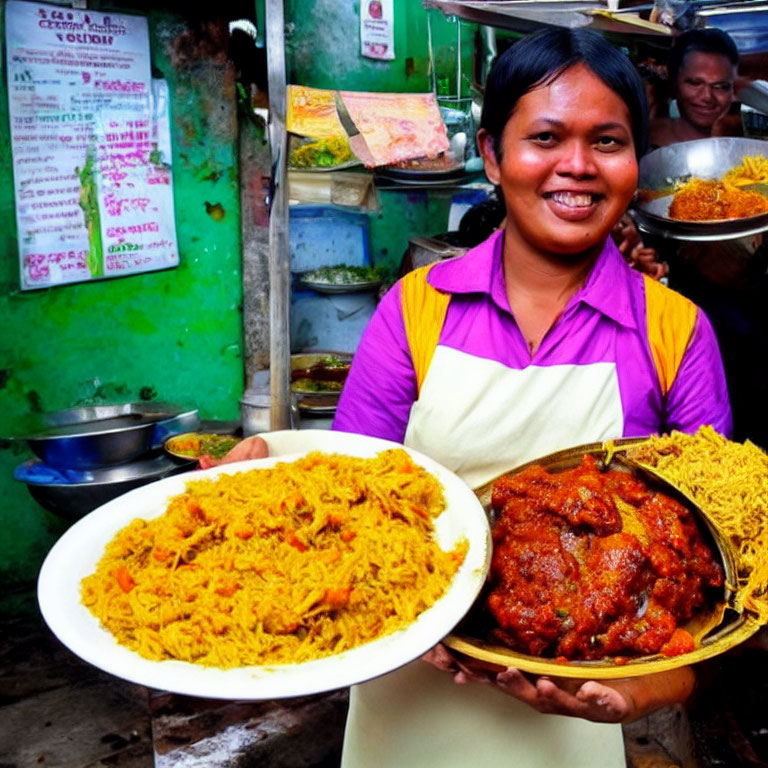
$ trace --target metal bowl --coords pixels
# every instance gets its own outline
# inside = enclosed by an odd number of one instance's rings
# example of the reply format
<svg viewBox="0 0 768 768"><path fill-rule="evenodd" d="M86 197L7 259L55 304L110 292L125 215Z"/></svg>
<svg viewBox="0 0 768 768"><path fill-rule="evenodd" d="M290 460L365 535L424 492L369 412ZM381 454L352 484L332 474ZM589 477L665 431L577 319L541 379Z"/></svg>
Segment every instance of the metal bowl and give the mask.
<svg viewBox="0 0 768 768"><path fill-rule="evenodd" d="M75 521L99 506L132 489L169 476L193 469L196 465L196 460L191 460L181 463L172 459L161 452L154 453L149 457L116 467L86 471L82 473L83 481L75 483L37 483L29 479L24 480L31 495L43 508L56 515L68 520ZM37 462L31 461L17 469L17 475L20 468L34 466Z"/></svg>
<svg viewBox="0 0 768 768"><path fill-rule="evenodd" d="M195 428L199 423L198 410L187 410L165 403L123 403L125 404L89 406L69 409L41 415L36 430L18 438L26 441L30 449L41 460L52 467L75 469L97 469L127 463L162 445L163 440L169 435Z"/></svg>
<svg viewBox="0 0 768 768"><path fill-rule="evenodd" d="M112 418L53 428L36 435L29 435L25 438L30 449L42 461L52 467L76 469L97 469L127 463L149 452L153 446L156 422L140 416L125 415Z"/></svg>
<svg viewBox="0 0 768 768"><path fill-rule="evenodd" d="M638 186L640 190L663 191L669 193L654 199L639 200L633 207L633 214L636 221L643 230L667 238L686 241L716 241L751 236L768 230L768 213L746 218L699 222L670 219L668 213L672 197L672 188L677 181L693 176L705 179L715 179L720 177L728 170L740 164L745 156L768 155L768 141L733 137L720 137L679 143L657 149L644 156L640 161Z"/></svg>

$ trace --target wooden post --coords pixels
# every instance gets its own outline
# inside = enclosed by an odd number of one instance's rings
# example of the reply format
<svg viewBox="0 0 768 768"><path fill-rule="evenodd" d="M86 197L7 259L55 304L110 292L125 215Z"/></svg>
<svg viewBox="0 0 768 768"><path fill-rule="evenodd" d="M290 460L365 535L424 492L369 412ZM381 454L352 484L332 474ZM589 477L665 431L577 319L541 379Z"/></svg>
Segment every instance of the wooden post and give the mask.
<svg viewBox="0 0 768 768"><path fill-rule="evenodd" d="M266 0L266 27L269 100L269 134L272 153L272 194L270 204L269 231L270 334L270 389L271 401L270 428L274 430L291 428L290 389L290 338L289 327L290 305L290 258L286 168L287 164L286 103L286 85L283 0Z"/></svg>

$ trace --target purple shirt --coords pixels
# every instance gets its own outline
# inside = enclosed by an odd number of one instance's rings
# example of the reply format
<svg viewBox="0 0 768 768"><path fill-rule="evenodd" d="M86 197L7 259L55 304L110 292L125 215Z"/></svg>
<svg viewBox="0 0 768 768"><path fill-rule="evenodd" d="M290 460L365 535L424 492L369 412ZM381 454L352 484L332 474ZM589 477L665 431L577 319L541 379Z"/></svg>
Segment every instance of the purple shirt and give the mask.
<svg viewBox="0 0 768 768"><path fill-rule="evenodd" d="M597 363L615 364L623 416L623 436L639 436L673 430L692 432L707 423L723 434L731 435L731 415L722 363L713 329L701 309L677 375L669 393L663 397L648 340L643 275L629 268L610 237L583 284L532 355L508 305L502 267L503 232L499 232L461 257L436 264L429 273L429 284L452 295L438 344L475 357L495 361L510 369L567 365L586 366ZM401 288L399 282L385 295L363 335L338 406L333 428L403 442L417 390L401 309ZM562 398L569 398L569 391L562 391Z"/></svg>

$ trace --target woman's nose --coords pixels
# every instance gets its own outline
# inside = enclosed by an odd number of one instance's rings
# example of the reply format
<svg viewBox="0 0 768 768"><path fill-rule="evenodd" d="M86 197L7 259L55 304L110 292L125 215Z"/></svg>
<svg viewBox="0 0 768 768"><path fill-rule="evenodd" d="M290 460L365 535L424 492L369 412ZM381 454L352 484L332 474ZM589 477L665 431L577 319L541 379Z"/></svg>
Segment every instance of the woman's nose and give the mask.
<svg viewBox="0 0 768 768"><path fill-rule="evenodd" d="M565 142L561 148L561 153L557 163L556 172L562 175L566 175L576 177L582 177L595 175L596 171L596 167L592 155L591 148L583 142Z"/></svg>

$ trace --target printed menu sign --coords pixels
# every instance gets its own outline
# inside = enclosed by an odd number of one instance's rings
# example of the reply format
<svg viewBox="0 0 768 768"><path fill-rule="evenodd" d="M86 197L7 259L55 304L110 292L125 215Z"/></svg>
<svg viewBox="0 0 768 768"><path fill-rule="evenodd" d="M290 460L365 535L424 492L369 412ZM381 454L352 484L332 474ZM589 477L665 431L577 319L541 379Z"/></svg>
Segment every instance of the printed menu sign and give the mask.
<svg viewBox="0 0 768 768"><path fill-rule="evenodd" d="M151 79L147 18L18 1L8 0L6 7L6 33L10 119L22 290L157 270L179 264L174 219L167 89L164 82Z"/></svg>

